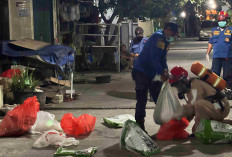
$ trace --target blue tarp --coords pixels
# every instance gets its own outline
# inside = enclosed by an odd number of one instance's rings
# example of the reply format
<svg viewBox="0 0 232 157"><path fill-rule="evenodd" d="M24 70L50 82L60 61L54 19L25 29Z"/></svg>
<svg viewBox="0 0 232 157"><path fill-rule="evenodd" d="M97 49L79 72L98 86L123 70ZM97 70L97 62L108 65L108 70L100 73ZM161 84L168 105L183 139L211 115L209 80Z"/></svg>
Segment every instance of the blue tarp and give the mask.
<svg viewBox="0 0 232 157"><path fill-rule="evenodd" d="M68 64L72 65L74 62L74 54L75 50L70 47L61 45L53 45L47 46L38 50L32 50L14 45L9 43L9 41L3 41L1 47L2 45L2 48L0 52L0 54L13 57L18 57L27 56L38 55L42 57L45 61L52 64L56 64L60 66L62 70L64 65Z"/></svg>

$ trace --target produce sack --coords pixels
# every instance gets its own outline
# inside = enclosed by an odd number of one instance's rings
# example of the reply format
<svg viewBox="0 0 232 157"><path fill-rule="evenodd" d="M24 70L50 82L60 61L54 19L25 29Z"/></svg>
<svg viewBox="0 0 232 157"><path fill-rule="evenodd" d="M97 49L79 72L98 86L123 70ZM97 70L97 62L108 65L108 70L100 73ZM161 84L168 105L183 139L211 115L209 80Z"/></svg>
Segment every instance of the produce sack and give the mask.
<svg viewBox="0 0 232 157"><path fill-rule="evenodd" d="M81 157L92 157L97 151L98 147L91 147L87 149L82 150L78 150L70 149L59 147L54 155L54 157L66 156Z"/></svg>
<svg viewBox="0 0 232 157"><path fill-rule="evenodd" d="M129 150L135 152L140 153L140 154L145 156L150 155L152 155L160 152L160 149L154 141L139 127L137 123L131 120L127 120L124 124L122 131L122 133L120 139L120 148Z"/></svg>
<svg viewBox="0 0 232 157"><path fill-rule="evenodd" d="M55 115L48 112L43 111L39 111L38 113L37 111L37 118L35 124L31 127L30 131L33 135L35 133L39 133L47 131L53 129L59 131L63 131L61 127L59 122L55 119Z"/></svg>
<svg viewBox="0 0 232 157"><path fill-rule="evenodd" d="M173 117L175 113L180 112L181 108L181 105L178 99L172 92L170 84L166 81L167 82L163 83L161 91L158 98L154 112L153 117L155 123L161 125L170 121Z"/></svg>
<svg viewBox="0 0 232 157"><path fill-rule="evenodd" d="M117 128L119 127L123 127L124 123L128 120L136 121L135 120L135 119L132 115L128 114L122 114L124 115L120 115L108 118L103 118L103 120L108 126Z"/></svg>
<svg viewBox="0 0 232 157"><path fill-rule="evenodd" d="M210 120L202 119L195 132L195 136L202 142L206 144L217 143L228 143L232 142L232 125L222 123L214 120Z"/></svg>
<svg viewBox="0 0 232 157"><path fill-rule="evenodd" d="M39 110L39 105L40 105L35 95L34 97L30 97L25 100L24 103L16 107L12 110L8 112L7 113L3 119L0 125L0 136L19 136L24 134L29 131L32 125L34 125L35 122L37 117L37 113Z"/></svg>
<svg viewBox="0 0 232 157"><path fill-rule="evenodd" d="M66 137L66 135L62 133L55 130L50 130L48 131L47 131L37 139L33 145L33 147L40 148L47 147L51 145L53 146L60 147L75 145L78 145L79 143L79 141L72 137Z"/></svg>
<svg viewBox="0 0 232 157"><path fill-rule="evenodd" d="M77 117L74 117L72 113L66 113L62 118L60 123L61 127L66 134L70 136L74 136L85 135L89 134L93 131L95 127L96 117L93 116L88 114L83 114L80 116L76 118Z"/></svg>
<svg viewBox="0 0 232 157"><path fill-rule="evenodd" d="M183 129L186 129L189 124L189 122L184 116L181 120L171 119L169 122L162 125L161 126L157 134L157 140L166 140L183 139L187 139L189 134L188 133L188 132Z"/></svg>

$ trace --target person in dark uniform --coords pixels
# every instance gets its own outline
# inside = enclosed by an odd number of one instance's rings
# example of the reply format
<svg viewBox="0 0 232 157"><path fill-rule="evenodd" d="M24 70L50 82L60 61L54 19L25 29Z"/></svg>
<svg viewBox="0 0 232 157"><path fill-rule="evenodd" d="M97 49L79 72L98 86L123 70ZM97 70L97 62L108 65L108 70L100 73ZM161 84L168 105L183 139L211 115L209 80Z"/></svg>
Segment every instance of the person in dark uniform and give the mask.
<svg viewBox="0 0 232 157"><path fill-rule="evenodd" d="M145 123L146 112L145 110L147 102L147 95L149 91L155 103L156 103L160 91L162 86L162 81L166 81L168 78L168 68L166 60L167 51L168 51L170 43L169 41L170 37L179 36L178 29L178 25L171 22L165 23L164 30L155 32L148 40L145 44L141 53L134 62L132 73L132 77L135 82L135 87L137 103L136 104L135 117L136 121L144 131L145 130L144 121ZM153 81L155 76L161 81Z"/></svg>
<svg viewBox="0 0 232 157"><path fill-rule="evenodd" d="M138 54L139 56L140 54L141 53L144 46L144 45L148 39L148 38L144 36L144 31L142 27L138 27L135 29L135 33L136 37L131 41L130 46L130 51L131 55L135 58L137 58Z"/></svg>
<svg viewBox="0 0 232 157"><path fill-rule="evenodd" d="M209 60L209 55L213 47L213 52L212 71L215 73L219 76L220 76L222 67L223 69L223 78L227 83L227 87L228 89L232 89L232 37L231 35L232 31L232 27L227 25L228 24L229 16L227 12L221 11L218 16L218 27L214 27L211 32L211 36L209 40L206 56L206 60L210 61Z"/></svg>

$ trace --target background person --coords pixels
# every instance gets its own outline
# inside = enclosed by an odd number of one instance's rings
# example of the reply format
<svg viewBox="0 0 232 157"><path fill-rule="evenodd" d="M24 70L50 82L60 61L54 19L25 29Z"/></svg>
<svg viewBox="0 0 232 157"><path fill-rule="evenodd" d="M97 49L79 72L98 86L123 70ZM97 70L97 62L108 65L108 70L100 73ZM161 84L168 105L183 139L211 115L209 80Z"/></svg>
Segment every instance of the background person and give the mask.
<svg viewBox="0 0 232 157"><path fill-rule="evenodd" d="M168 79L168 70L166 55L170 44L169 39L170 37L179 36L178 31L178 25L171 22L165 23L164 29L156 32L151 36L145 44L143 50L134 62L132 73L132 77L135 82L135 87L137 103L136 104L135 117L136 121L144 131L145 129L144 124L146 115L145 108L146 109L148 89L150 93L155 103L156 103L159 93L161 89L162 83L161 81L152 81L155 76L160 76L161 80L164 81Z"/></svg>
<svg viewBox="0 0 232 157"><path fill-rule="evenodd" d="M130 54L126 49L126 45L122 44L124 45L121 45L120 50L120 60L121 58L120 63L120 70L125 70L132 69L133 63L133 58Z"/></svg>
<svg viewBox="0 0 232 157"><path fill-rule="evenodd" d="M212 68L211 68L213 72L220 76L222 67L223 69L223 78L227 83L227 88L232 89L232 41L232 37L231 35L232 31L232 27L227 25L229 18L229 16L227 12L221 11L218 16L218 27L214 27L211 32L211 36L209 40L208 46L206 54L206 60L210 61L209 60L209 55L213 47L213 55Z"/></svg>
<svg viewBox="0 0 232 157"><path fill-rule="evenodd" d="M142 27L138 27L135 29L135 33L136 37L131 41L130 48L130 52L131 56L134 56L132 57L137 58L140 53L141 53L144 46L144 45L148 39L148 38L144 36L144 31Z"/></svg>

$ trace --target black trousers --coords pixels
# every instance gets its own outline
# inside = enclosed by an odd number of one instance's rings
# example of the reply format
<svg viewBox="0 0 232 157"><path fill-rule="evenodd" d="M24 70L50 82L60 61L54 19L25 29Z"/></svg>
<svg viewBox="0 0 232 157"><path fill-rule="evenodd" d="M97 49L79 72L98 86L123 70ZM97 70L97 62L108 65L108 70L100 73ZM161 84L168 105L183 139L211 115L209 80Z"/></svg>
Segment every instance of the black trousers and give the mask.
<svg viewBox="0 0 232 157"><path fill-rule="evenodd" d="M137 120L144 119L142 118L146 117L146 109L148 90L149 90L151 96L155 103L156 103L161 89L163 83L160 81L154 81L151 79L145 74L141 72L136 71L132 71L132 77L135 82L136 100L137 100L135 114L135 119Z"/></svg>

